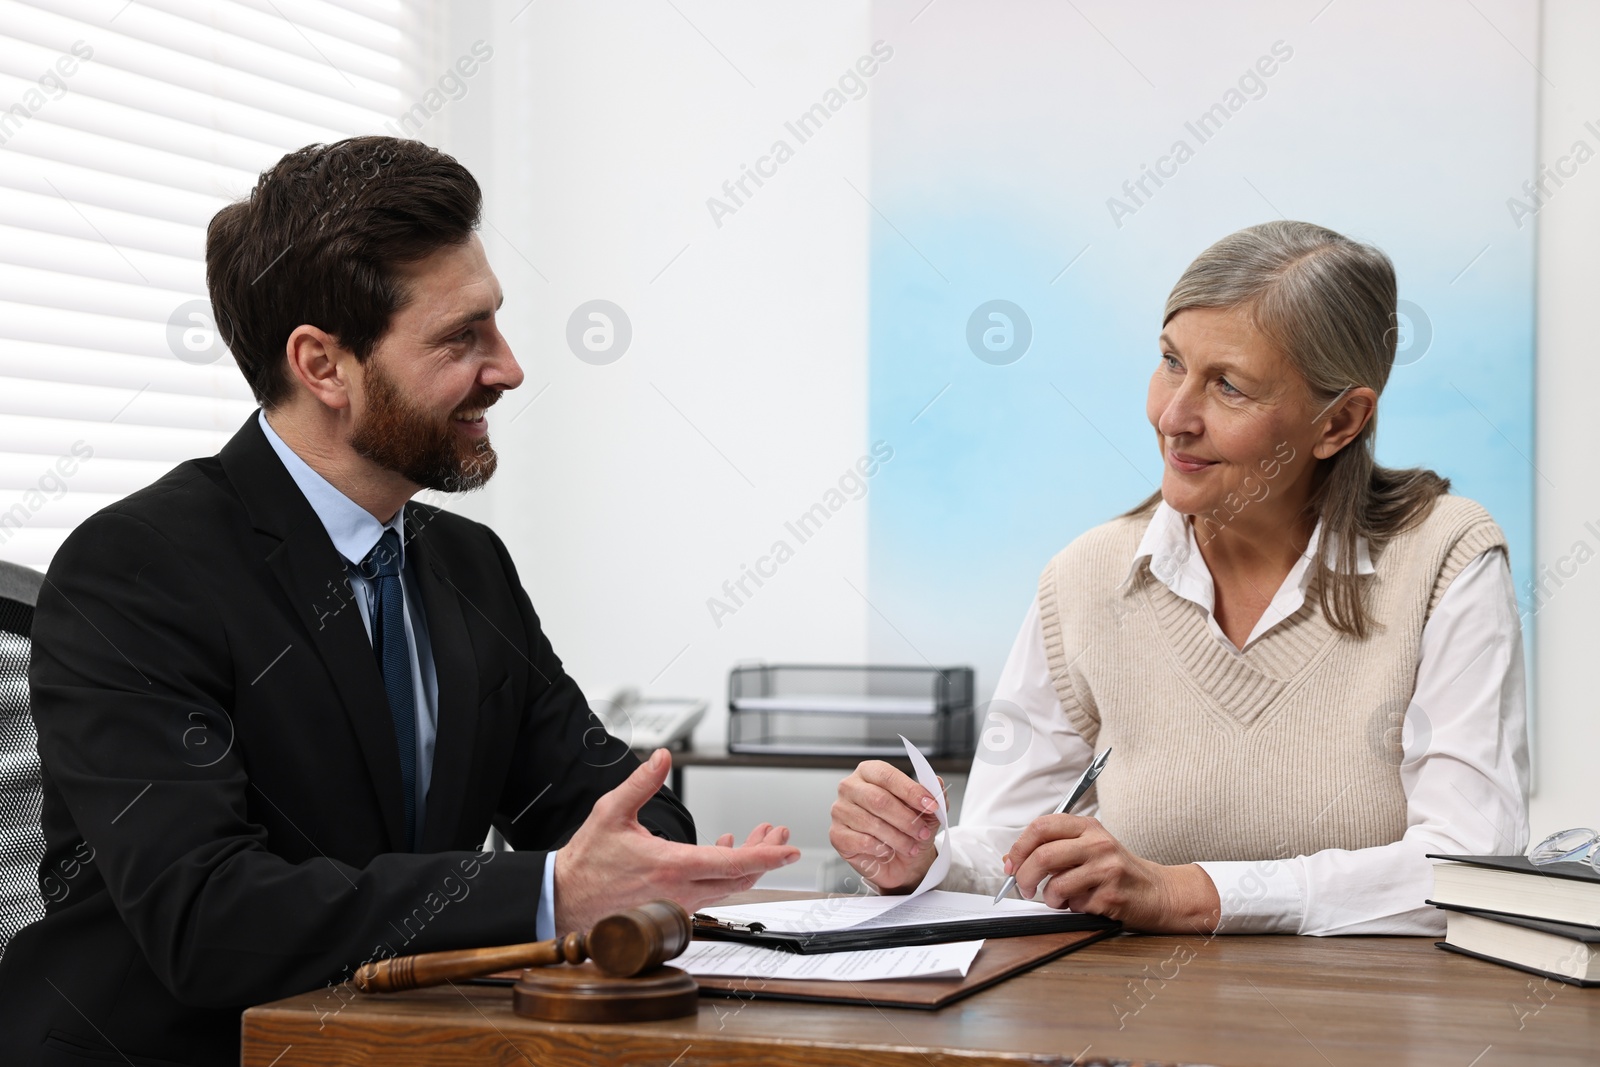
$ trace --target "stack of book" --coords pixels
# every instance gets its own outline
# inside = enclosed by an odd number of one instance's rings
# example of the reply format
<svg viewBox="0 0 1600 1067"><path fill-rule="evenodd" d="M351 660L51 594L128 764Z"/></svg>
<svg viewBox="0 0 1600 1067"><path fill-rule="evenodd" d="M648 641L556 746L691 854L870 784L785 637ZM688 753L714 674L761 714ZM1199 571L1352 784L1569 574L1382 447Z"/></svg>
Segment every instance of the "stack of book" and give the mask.
<svg viewBox="0 0 1600 1067"><path fill-rule="evenodd" d="M1436 861L1434 895L1428 902L1448 911L1446 940L1439 947L1582 986L1600 985L1600 874L1586 863L1569 861L1537 866L1523 856L1428 856Z"/></svg>

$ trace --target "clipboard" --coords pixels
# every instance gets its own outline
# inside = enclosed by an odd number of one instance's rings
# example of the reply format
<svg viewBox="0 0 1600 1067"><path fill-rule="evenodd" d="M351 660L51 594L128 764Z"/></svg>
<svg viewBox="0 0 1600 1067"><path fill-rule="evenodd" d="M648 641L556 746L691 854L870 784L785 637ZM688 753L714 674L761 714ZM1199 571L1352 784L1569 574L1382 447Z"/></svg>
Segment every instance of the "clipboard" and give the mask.
<svg viewBox="0 0 1600 1067"><path fill-rule="evenodd" d="M1034 935L1091 932L1119 933L1122 923L1101 916L1071 912L1056 912L1047 914L914 925L802 933L780 933L766 930L760 922L742 923L723 921L697 913L691 919L695 939L735 941L803 954L896 947L908 947L971 940L997 941Z"/></svg>
<svg viewBox="0 0 1600 1067"><path fill-rule="evenodd" d="M1120 923L1107 928L1005 937L986 941L964 979L914 979L862 981L771 979L756 977L696 977L701 993L747 1000L752 998L936 1010L1082 947L1119 935Z"/></svg>

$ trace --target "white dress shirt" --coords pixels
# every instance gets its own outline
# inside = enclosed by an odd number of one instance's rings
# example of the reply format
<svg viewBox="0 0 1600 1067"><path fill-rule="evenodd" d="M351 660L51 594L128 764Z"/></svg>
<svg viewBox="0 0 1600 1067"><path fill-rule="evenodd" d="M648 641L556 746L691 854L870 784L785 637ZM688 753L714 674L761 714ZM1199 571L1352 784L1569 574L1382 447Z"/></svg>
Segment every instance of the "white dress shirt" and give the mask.
<svg viewBox="0 0 1600 1067"><path fill-rule="evenodd" d="M288 446L274 430L262 410L257 416L266 438L313 509L343 559L361 621L371 641L377 591L374 583L361 575L359 565L374 548L386 530L393 529L401 540L401 579L403 617L414 692L417 773L414 787L418 834L423 826L437 731L438 694L436 672L422 602L411 569L407 567L403 504L387 523L382 523L325 479ZM536 938L543 940L555 937L553 876L555 851L547 856L536 920Z"/></svg>
<svg viewBox="0 0 1600 1067"><path fill-rule="evenodd" d="M1508 854L1524 851L1528 840L1525 688L1520 623L1507 556L1496 547L1475 558L1455 577L1424 626L1416 685L1404 725L1400 781L1407 800L1407 830L1396 843L1354 850L1330 849L1282 860L1199 862L1217 888L1222 905L1219 932L1442 935L1444 914L1423 902L1432 892L1432 865L1425 853ZM980 739L958 826L951 828L952 876L944 884L994 893L1003 881L1002 857L1032 818L1051 810L1095 755L1064 715L1051 682L1036 599L1029 609L997 684L989 720L979 725ZM1161 502L1130 565L1130 577L1141 558L1150 557L1152 573L1175 593L1205 608L1212 635L1228 649L1240 653L1215 620L1213 581L1184 516ZM1322 532L1319 520L1307 547L1244 644L1245 648L1302 607ZM1372 573L1364 541L1358 551L1358 571ZM993 713L1009 705L1015 724ZM1096 815L1093 803L1077 808L1077 814ZM1104 773L1116 774L1114 756Z"/></svg>

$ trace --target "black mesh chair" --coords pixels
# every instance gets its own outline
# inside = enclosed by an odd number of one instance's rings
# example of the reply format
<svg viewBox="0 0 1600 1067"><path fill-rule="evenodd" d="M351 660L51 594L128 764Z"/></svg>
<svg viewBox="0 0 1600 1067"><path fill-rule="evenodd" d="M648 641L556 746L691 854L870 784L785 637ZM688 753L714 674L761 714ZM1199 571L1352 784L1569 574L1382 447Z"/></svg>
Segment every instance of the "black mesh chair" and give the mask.
<svg viewBox="0 0 1600 1067"><path fill-rule="evenodd" d="M32 569L0 561L0 956L12 935L24 926L41 918L45 914L38 869L45 850L40 824L42 801L36 734L30 711L28 672L32 616L44 575Z"/></svg>

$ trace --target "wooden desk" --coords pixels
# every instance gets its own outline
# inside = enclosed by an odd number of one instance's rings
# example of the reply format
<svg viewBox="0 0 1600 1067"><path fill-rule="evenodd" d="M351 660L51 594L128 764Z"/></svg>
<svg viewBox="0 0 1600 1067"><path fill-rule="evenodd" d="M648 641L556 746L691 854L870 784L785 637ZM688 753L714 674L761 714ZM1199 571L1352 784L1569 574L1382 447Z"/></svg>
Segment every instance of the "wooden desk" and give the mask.
<svg viewBox="0 0 1600 1067"><path fill-rule="evenodd" d="M1090 946L936 1012L702 996L697 1018L614 1026L546 1025L513 1015L509 988L462 985L389 996L310 994L251 1009L243 1017L245 1067L498 1064L698 1067L711 1064L948 1067L1000 1064L1090 1065L1094 1064L1337 1065L1400 1064L1463 1067L1600 1063L1600 989L1575 988L1439 950L1427 938L1145 937L1129 935Z"/></svg>

